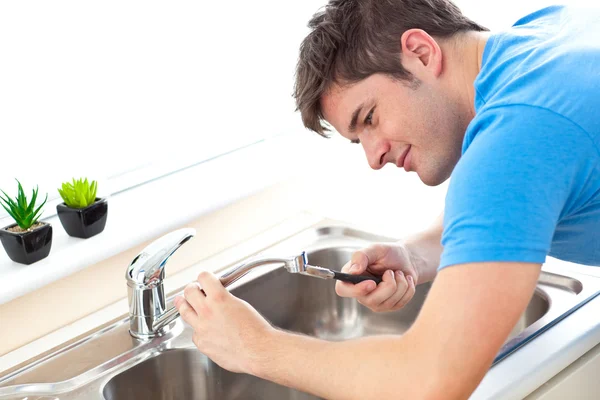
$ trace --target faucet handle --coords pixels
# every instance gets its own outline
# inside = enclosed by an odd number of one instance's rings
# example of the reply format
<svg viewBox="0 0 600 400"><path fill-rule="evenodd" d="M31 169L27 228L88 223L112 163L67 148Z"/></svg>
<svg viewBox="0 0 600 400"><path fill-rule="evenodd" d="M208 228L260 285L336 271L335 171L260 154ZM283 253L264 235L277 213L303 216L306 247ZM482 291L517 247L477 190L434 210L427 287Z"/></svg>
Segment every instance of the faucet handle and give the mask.
<svg viewBox="0 0 600 400"><path fill-rule="evenodd" d="M192 228L183 228L167 234L156 240L142 250L132 261L128 267L126 273L126 279L129 286L150 287L162 281L164 277L164 266L171 255L181 246L195 235L196 230Z"/></svg>

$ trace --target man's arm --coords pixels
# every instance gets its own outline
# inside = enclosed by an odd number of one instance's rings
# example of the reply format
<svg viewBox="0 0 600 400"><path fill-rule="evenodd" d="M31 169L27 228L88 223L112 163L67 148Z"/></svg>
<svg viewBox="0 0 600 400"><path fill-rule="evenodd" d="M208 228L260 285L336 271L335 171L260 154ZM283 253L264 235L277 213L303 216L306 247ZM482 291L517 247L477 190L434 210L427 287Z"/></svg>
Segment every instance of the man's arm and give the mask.
<svg viewBox="0 0 600 400"><path fill-rule="evenodd" d="M492 362L533 295L541 265L529 263L507 263L495 262L457 265L442 270L433 285L418 319L403 336L375 336L339 342L329 342L301 335L276 330L266 342L266 347L262 351L269 355L259 365L255 365L252 371L257 376L325 398L346 399L380 399L384 398L431 399L465 399L473 392L488 370Z"/></svg>

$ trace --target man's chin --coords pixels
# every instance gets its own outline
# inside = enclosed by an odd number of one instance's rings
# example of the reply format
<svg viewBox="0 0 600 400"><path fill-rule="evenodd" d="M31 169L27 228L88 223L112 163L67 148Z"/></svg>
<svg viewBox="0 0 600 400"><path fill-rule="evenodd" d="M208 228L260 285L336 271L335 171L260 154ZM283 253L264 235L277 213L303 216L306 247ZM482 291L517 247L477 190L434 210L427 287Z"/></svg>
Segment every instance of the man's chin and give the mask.
<svg viewBox="0 0 600 400"><path fill-rule="evenodd" d="M430 176L432 175L423 176L418 172L420 171L415 171L419 177L420 180L426 185L432 187L438 186L445 182L450 177L448 176Z"/></svg>
<svg viewBox="0 0 600 400"><path fill-rule="evenodd" d="M426 180L421 179L421 180L426 186L433 187L437 186L441 183L439 182L434 182Z"/></svg>

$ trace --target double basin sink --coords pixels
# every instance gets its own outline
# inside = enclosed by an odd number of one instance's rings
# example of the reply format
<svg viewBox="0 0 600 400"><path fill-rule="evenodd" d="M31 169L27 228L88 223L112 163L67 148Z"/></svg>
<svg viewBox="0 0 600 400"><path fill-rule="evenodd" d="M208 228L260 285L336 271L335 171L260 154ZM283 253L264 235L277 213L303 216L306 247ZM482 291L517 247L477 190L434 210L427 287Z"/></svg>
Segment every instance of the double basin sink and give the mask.
<svg viewBox="0 0 600 400"><path fill-rule="evenodd" d="M195 348L192 342L192 329L178 317L164 335L147 341L140 341L130 336L128 315L123 317L8 372L0 378L0 399L50 400L55 399L96 399L100 400L141 399L147 400L170 399L245 399L309 400L317 397L245 374L232 373L219 367ZM340 340L378 334L403 334L415 320L427 296L431 283L419 285L413 299L400 311L376 314L354 300L337 296L334 289L335 281L288 273L282 266L274 265L254 270L228 288L232 293L250 303L271 323L283 329L302 333L327 340ZM496 364L593 298L600 290L600 278L572 273L554 274L543 270L528 306L494 360ZM282 257L305 250L310 264L339 270L350 258L353 252L373 242L390 241L391 239L337 225L310 228L265 250L263 254Z"/></svg>

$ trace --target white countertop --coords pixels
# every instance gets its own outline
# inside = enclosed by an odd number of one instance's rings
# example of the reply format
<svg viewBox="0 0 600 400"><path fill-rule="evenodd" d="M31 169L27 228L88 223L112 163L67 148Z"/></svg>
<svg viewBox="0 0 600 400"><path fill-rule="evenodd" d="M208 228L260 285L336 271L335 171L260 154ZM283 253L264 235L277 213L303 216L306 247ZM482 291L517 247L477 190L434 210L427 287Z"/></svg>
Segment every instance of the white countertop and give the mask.
<svg viewBox="0 0 600 400"><path fill-rule="evenodd" d="M522 399L587 352L600 342L600 297L596 297L589 302L543 333L492 367L471 397L471 399L500 400ZM600 268L583 266L548 258L543 267L545 271L559 273L569 271L600 277Z"/></svg>
<svg viewBox="0 0 600 400"><path fill-rule="evenodd" d="M597 317L600 312L600 296L596 298L570 315L547 331L531 341L490 369L470 399L500 399L504 400L515 399L522 399L580 357L600 342L600 322ZM32 343L0 358L0 371L30 357L67 339L78 335L103 323L127 312L127 299L118 302ZM306 215L297 218L293 218L281 225L262 233L253 239L203 262L203 264L222 265L227 264L226 260L233 252L244 253L257 243L269 243L276 239L299 231L319 221L321 217ZM547 271L560 273L569 270L586 274L595 273L592 267L583 267L550 259L543 268ZM194 278L197 273L189 268L166 280L165 285L167 292L183 286L187 282Z"/></svg>

